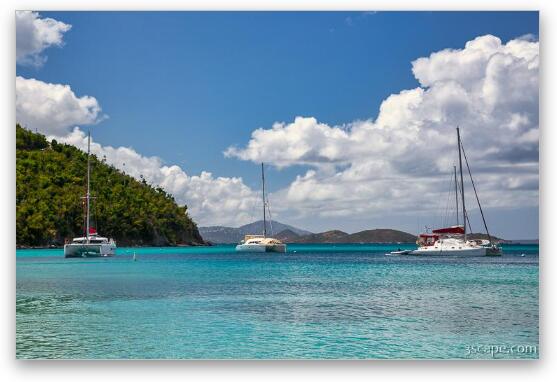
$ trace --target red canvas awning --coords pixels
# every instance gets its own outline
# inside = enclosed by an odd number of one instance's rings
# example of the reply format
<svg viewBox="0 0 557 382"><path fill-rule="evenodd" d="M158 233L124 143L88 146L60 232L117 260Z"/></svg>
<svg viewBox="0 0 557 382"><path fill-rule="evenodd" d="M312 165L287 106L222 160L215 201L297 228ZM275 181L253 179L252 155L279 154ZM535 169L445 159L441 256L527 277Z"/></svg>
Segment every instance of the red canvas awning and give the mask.
<svg viewBox="0 0 557 382"><path fill-rule="evenodd" d="M463 226L454 226L452 227L442 228L431 231L436 234L464 234L464 230Z"/></svg>

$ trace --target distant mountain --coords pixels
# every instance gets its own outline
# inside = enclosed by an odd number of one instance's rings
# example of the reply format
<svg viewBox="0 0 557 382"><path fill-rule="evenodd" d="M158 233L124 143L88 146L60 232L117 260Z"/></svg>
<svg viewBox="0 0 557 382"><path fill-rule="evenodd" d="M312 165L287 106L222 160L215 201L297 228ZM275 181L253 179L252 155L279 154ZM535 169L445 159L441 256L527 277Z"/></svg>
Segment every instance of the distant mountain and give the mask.
<svg viewBox="0 0 557 382"><path fill-rule="evenodd" d="M539 246L539 239L517 239L515 240L506 240L505 243L510 244L538 244Z"/></svg>
<svg viewBox="0 0 557 382"><path fill-rule="evenodd" d="M263 221L262 220L247 224L237 228L222 226L217 226L199 227L199 231L204 240L215 244L224 243L237 243L244 238L246 234L263 234ZM309 235L311 232L278 222L279 221L267 221L267 231L269 235L277 235L282 232L287 230L299 235Z"/></svg>
<svg viewBox="0 0 557 382"><path fill-rule="evenodd" d="M312 233L312 232L294 227L290 225L285 224L275 221L267 221L267 232L274 235L281 232L285 230L290 230L294 232L299 235L307 235ZM242 235L242 239L244 234L254 234L263 232L263 219L255 222L242 226L238 228Z"/></svg>
<svg viewBox="0 0 557 382"><path fill-rule="evenodd" d="M390 229L375 229L371 230L367 230L352 234L348 236L348 242L353 243L415 243L417 238L417 237L411 234L401 231Z"/></svg>
<svg viewBox="0 0 557 382"><path fill-rule="evenodd" d="M209 242L214 244L227 243L236 243L240 241L240 237L244 237L239 233L238 228L234 228L221 226L209 226L207 227L199 227L199 231L204 241Z"/></svg>
<svg viewBox="0 0 557 382"><path fill-rule="evenodd" d="M292 243L342 243L346 242L346 238L350 235L345 232L337 230L330 230L332 231L321 232L323 233L311 234L302 236L295 238L290 241Z"/></svg>
<svg viewBox="0 0 557 382"><path fill-rule="evenodd" d="M351 234L346 233L338 230L326 231L326 232L302 236L291 239L287 242L296 243L414 243L416 240L416 236L405 232L389 229L376 229L372 230L367 230Z"/></svg>
<svg viewBox="0 0 557 382"><path fill-rule="evenodd" d="M392 229L378 229L366 230L351 234L338 230L334 230L318 233L313 233L278 222L272 221L273 233L273 237L278 239L286 243L415 243L417 238L416 236L406 232ZM243 239L246 234L259 234L263 232L263 221L259 221L236 228L219 226L207 227L200 227L199 231L204 240L215 244L222 243L236 243ZM467 236L471 239L487 239L487 235L483 233L473 233ZM503 239L493 236L492 239L496 242L508 242ZM271 234L271 224L267 221L267 233Z"/></svg>
<svg viewBox="0 0 557 382"><path fill-rule="evenodd" d="M488 240L488 235L485 233L471 233L467 235L468 240L469 239L476 240ZM499 238L495 236L491 235L491 239L495 242L497 243L506 242L506 240L504 239Z"/></svg>
<svg viewBox="0 0 557 382"><path fill-rule="evenodd" d="M299 237L301 236L289 229L287 229L282 231L273 237L284 242L290 242L294 240Z"/></svg>

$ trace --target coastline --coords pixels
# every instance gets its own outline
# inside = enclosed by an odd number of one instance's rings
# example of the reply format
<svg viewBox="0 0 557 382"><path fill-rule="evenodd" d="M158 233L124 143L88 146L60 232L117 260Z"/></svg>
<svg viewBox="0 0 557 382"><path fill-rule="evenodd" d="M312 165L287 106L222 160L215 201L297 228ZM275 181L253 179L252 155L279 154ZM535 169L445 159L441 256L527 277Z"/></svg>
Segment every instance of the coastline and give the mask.
<svg viewBox="0 0 557 382"><path fill-rule="evenodd" d="M204 243L190 243L173 245L167 244L169 245L151 245L147 244L143 245L122 245L122 247L129 248L138 248L161 247L204 247L213 246L216 244L206 242ZM20 245L16 244L16 250L45 249L63 249L65 245L36 246Z"/></svg>
<svg viewBox="0 0 557 382"><path fill-rule="evenodd" d="M182 247L209 247L225 245L234 245L239 244L234 242L224 243L206 242L202 244L198 243L192 243L172 245L122 245L123 248L150 248L157 247L161 248ZM320 242L294 243L285 242L289 245L365 245L415 245L415 243L403 242L363 242L358 243L342 242L328 243ZM539 242L533 239L531 240L511 240L503 241L499 244L506 245L527 245L538 246ZM16 245L16 250L49 249L63 249L64 246L53 245L49 246L38 246Z"/></svg>

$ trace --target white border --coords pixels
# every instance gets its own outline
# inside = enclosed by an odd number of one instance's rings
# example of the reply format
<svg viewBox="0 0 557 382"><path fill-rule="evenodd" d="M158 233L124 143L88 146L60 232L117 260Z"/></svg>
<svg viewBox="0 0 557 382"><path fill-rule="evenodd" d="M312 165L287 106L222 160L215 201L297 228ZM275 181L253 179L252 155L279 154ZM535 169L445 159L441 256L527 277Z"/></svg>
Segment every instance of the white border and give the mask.
<svg viewBox="0 0 557 382"><path fill-rule="evenodd" d="M515 381L552 380L551 375L557 375L555 331L550 326L555 317L555 283L553 275L557 253L549 241L552 217L557 215L556 203L555 168L557 154L555 134L556 111L555 50L557 45L555 1L476 0L443 2L430 0L414 1L363 1L351 0L326 2L317 0L273 0L262 3L250 1L222 1L211 0L191 2L164 0L154 2L145 0L52 1L46 2L5 0L0 3L2 28L1 93L0 111L4 121L1 130L1 164L3 185L0 189L2 212L0 235L3 283L2 335L0 372L6 381L23 380L89 382L110 380L135 381L202 379L211 378L248 381L263 381L299 379L340 380L351 379L368 381L372 377L392 381L459 381L496 380ZM15 68L15 28L14 13L15 9L53 10L275 10L540 10L541 71L540 84L541 113L540 164L540 361L391 361L225 361L219 362L197 361L15 361L15 129L14 90Z"/></svg>

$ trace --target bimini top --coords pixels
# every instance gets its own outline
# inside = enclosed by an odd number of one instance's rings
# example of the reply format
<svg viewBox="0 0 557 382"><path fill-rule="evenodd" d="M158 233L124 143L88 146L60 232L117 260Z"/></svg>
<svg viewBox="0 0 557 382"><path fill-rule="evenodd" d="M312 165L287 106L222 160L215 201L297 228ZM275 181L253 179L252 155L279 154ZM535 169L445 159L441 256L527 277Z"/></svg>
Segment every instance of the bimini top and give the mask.
<svg viewBox="0 0 557 382"><path fill-rule="evenodd" d="M459 225L457 226L453 226L445 228L436 229L431 232L434 234L464 234L464 227Z"/></svg>

